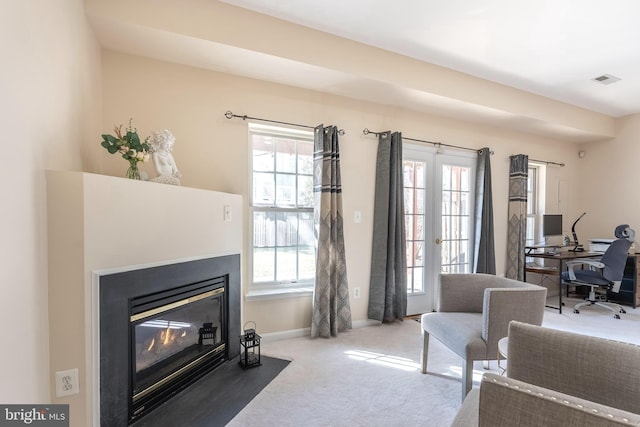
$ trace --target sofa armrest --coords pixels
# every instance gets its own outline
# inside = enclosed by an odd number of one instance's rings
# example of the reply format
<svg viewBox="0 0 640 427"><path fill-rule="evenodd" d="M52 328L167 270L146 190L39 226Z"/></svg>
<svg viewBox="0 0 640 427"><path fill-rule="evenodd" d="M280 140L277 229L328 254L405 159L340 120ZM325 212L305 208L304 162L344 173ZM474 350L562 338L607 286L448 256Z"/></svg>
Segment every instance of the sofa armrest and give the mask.
<svg viewBox="0 0 640 427"><path fill-rule="evenodd" d="M520 427L554 426L599 427L638 425L640 421L640 415L596 403L512 379L493 374L484 374L481 384L479 395L478 426L488 426L495 427L516 425ZM474 425L472 421L467 421L470 425Z"/></svg>

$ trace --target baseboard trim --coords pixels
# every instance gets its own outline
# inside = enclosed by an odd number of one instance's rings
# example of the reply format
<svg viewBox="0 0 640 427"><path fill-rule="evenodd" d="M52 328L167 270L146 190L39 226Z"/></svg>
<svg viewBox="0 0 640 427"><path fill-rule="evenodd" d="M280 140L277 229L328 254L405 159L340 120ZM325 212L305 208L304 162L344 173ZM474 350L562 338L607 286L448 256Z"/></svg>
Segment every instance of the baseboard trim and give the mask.
<svg viewBox="0 0 640 427"><path fill-rule="evenodd" d="M274 332L270 333L260 334L263 340L271 342L287 339L304 337L308 337L310 334L310 327L304 328L291 330ZM352 321L352 329L363 327L377 325L381 323L380 321L372 320L361 320L357 321Z"/></svg>

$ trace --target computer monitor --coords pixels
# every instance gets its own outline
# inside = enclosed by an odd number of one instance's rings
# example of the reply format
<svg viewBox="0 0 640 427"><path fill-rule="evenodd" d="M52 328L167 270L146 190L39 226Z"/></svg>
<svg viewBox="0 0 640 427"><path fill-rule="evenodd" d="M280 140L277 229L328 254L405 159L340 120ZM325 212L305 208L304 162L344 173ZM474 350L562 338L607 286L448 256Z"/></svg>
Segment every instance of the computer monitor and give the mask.
<svg viewBox="0 0 640 427"><path fill-rule="evenodd" d="M562 214L543 214L543 235L546 239L546 237L561 235L563 234L562 218Z"/></svg>

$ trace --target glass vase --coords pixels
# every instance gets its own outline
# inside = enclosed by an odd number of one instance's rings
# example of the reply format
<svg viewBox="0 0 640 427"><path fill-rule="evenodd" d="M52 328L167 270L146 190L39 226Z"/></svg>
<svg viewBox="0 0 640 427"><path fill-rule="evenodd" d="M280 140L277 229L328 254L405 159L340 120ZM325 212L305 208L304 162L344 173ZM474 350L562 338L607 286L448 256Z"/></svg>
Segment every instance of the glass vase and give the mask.
<svg viewBox="0 0 640 427"><path fill-rule="evenodd" d="M136 160L131 160L129 161L130 165L126 173L126 178L132 179L139 180L141 179L140 174L140 172L138 168L138 161Z"/></svg>

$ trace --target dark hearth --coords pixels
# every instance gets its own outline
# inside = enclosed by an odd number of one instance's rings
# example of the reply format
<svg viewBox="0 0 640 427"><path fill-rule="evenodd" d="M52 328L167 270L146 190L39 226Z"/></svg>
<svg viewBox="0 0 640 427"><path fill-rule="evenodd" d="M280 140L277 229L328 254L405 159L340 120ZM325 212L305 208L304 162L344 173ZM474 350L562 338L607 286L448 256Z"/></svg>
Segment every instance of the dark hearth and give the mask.
<svg viewBox="0 0 640 427"><path fill-rule="evenodd" d="M239 355L239 345L236 338L240 330L240 255L231 255L100 276L100 400L101 426L125 426L139 419L178 392L226 361Z"/></svg>

